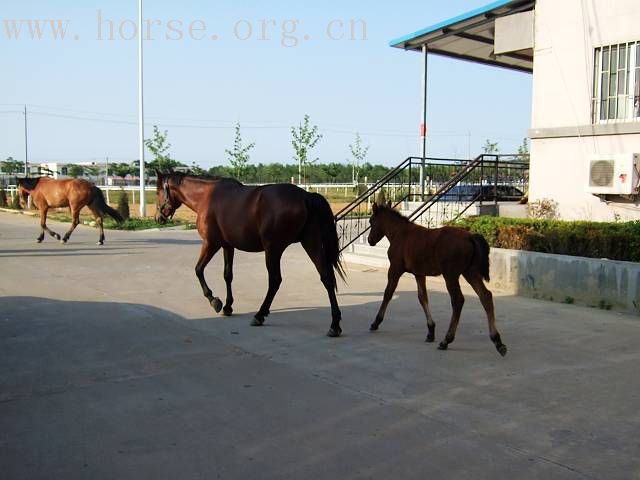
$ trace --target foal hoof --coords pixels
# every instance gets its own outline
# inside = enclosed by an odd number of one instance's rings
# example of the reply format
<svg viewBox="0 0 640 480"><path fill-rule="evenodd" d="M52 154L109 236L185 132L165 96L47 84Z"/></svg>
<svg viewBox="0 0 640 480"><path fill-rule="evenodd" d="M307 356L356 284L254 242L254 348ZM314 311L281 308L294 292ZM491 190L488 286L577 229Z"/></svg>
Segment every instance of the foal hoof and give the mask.
<svg viewBox="0 0 640 480"><path fill-rule="evenodd" d="M342 332L340 328L335 328L331 327L327 333L327 336L333 338L339 337L340 336Z"/></svg>
<svg viewBox="0 0 640 480"><path fill-rule="evenodd" d="M507 346L503 344L500 345L496 347L496 348L499 354L504 357L506 355L507 351Z"/></svg>
<svg viewBox="0 0 640 480"><path fill-rule="evenodd" d="M55 233L53 233L54 238L58 239L56 240L61 240L61 236L59 234Z"/></svg>
<svg viewBox="0 0 640 480"><path fill-rule="evenodd" d="M233 311L232 307L228 306L225 306L223 309L223 315L226 316L231 316L233 312Z"/></svg>
<svg viewBox="0 0 640 480"><path fill-rule="evenodd" d="M434 341L434 335L432 334L428 334L425 340L425 342L429 343L433 343Z"/></svg>
<svg viewBox="0 0 640 480"><path fill-rule="evenodd" d="M67 239L63 239L65 238L59 240L61 244L65 244L67 243Z"/></svg>
<svg viewBox="0 0 640 480"><path fill-rule="evenodd" d="M222 308L222 304L221 300L217 297L213 297L210 301L210 305L212 306L216 313L219 313Z"/></svg>
<svg viewBox="0 0 640 480"><path fill-rule="evenodd" d="M41 243L43 242L43 238L37 238L36 241L37 243Z"/></svg>
<svg viewBox="0 0 640 480"><path fill-rule="evenodd" d="M99 241L95 243L97 244L95 245L101 246L105 243L103 241Z"/></svg>
<svg viewBox="0 0 640 480"><path fill-rule="evenodd" d="M448 343L447 343L443 341L439 343L438 349L441 350L447 350L448 348Z"/></svg>
<svg viewBox="0 0 640 480"><path fill-rule="evenodd" d="M251 322L251 326L261 326L264 324L264 320L265 320L263 316L259 316L256 314L252 320Z"/></svg>
<svg viewBox="0 0 640 480"><path fill-rule="evenodd" d="M374 332L372 331L377 331L379 327L379 325L375 323L372 323L370 326L369 331Z"/></svg>

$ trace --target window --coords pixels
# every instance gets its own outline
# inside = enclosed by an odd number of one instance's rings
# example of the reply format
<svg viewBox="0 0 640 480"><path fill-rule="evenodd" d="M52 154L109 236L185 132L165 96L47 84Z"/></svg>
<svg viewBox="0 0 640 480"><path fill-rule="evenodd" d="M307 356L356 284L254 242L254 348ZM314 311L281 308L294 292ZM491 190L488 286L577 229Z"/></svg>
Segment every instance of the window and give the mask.
<svg viewBox="0 0 640 480"><path fill-rule="evenodd" d="M600 47L595 50L592 107L592 123L598 123L613 121L619 121L640 120L640 41Z"/></svg>

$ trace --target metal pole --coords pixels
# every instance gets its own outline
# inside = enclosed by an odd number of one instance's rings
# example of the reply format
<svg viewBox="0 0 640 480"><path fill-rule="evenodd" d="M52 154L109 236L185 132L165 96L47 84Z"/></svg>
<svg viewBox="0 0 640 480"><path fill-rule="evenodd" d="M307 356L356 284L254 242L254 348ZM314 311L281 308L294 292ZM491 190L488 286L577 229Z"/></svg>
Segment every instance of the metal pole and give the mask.
<svg viewBox="0 0 640 480"><path fill-rule="evenodd" d="M143 32L142 28L143 24L142 13L142 0L139 0L138 5L139 20L138 25L138 113L138 124L139 146L139 156L140 198L140 217L143 218L146 216L145 200L145 172L144 149L144 122L143 99Z"/></svg>
<svg viewBox="0 0 640 480"><path fill-rule="evenodd" d="M109 164L108 155L106 158L106 169L105 186L107 201L107 203L110 203L109 194L109 188L108 181L109 175L108 170Z"/></svg>
<svg viewBox="0 0 640 480"><path fill-rule="evenodd" d="M427 113L427 79L428 65L427 61L428 57L428 49L426 44L422 46L423 64L422 91L422 111L420 131L421 137L421 157L420 178L419 176L421 200L424 200L425 190L425 177L424 173L425 169L426 145Z"/></svg>
<svg viewBox="0 0 640 480"><path fill-rule="evenodd" d="M25 153L25 159L24 172L25 176L29 176L28 163L28 145L27 124L27 108L25 104L24 109L24 131Z"/></svg>

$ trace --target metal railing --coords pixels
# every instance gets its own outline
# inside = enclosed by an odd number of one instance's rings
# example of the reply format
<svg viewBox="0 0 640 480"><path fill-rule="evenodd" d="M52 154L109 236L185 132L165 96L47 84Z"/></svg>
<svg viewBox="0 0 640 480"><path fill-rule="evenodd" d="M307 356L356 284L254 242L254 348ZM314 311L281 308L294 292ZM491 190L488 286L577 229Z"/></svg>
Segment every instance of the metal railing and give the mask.
<svg viewBox="0 0 640 480"><path fill-rule="evenodd" d="M336 214L336 221L341 251L354 242L369 230L369 218L371 211L371 204L375 201L391 201L392 205L408 212L410 220L431 228L435 228L455 220L466 213L473 204L493 204L497 206L498 201L517 201L528 191L528 162L518 155L505 155L483 154L470 161L432 158L424 158L424 172L425 190L422 196L419 181L420 169L423 159L418 157L409 157Z"/></svg>

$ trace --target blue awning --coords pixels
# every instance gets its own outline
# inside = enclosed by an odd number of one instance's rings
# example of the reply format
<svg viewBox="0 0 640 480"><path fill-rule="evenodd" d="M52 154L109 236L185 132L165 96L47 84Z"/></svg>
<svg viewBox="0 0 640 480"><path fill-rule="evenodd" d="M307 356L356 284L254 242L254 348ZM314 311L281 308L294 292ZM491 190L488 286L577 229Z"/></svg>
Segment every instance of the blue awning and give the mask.
<svg viewBox="0 0 640 480"><path fill-rule="evenodd" d="M423 45L426 45L430 53L527 72L533 72L533 50L529 49L521 51L498 54L494 54L495 28L495 22L497 18L531 10L535 8L535 0L497 0L487 5L390 41L390 46L407 50L421 51Z"/></svg>

